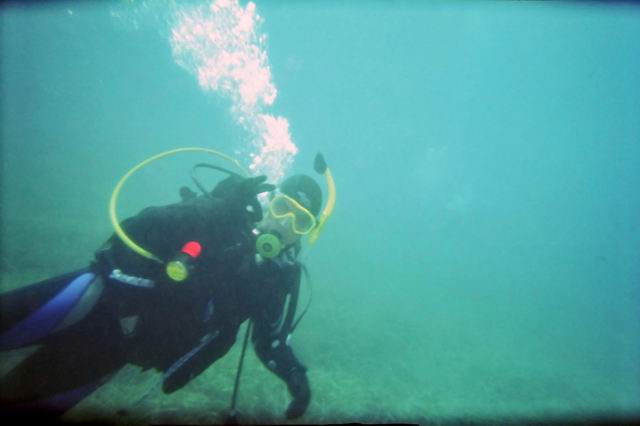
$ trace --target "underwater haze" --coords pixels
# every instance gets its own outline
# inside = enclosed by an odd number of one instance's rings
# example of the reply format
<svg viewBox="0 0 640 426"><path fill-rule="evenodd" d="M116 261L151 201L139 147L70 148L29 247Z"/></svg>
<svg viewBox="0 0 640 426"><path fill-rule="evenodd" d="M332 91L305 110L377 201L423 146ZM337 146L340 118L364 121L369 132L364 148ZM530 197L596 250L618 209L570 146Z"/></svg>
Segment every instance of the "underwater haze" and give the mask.
<svg viewBox="0 0 640 426"><path fill-rule="evenodd" d="M640 418L640 5L630 2L308 2L255 0L265 60L278 96L265 98L258 112L274 118L289 149L281 163L284 173L313 173L313 157L322 151L338 185L336 208L317 244L301 254L311 273L313 302L291 343L308 370L313 400L301 422L418 422ZM204 86L192 60L180 63L173 30L187 9L213 3L134 2L9 2L1 6L1 278L4 291L85 266L112 232L107 205L116 182L132 167L152 155L177 147L199 146L227 152L248 166L256 156L257 127L249 127L233 94ZM85 420L97 413L123 423L219 423L229 403L241 343L177 394L162 395L159 373L126 366L112 380L65 415L66 420ZM124 219L146 206L176 202L181 185L190 185L190 167L207 156L186 154L153 164L130 180L120 196L118 215ZM241 421L280 422L289 399L285 385L261 365L251 350L243 374L238 403ZM303 284L302 304L312 292ZM238 6L248 12L254 3L242 2Z"/></svg>

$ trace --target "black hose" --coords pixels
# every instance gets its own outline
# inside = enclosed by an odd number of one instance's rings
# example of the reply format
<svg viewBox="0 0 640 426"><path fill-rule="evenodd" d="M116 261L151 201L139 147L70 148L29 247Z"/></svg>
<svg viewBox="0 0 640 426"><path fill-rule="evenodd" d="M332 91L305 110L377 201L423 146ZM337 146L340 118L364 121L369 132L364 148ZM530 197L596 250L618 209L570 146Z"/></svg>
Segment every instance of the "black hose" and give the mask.
<svg viewBox="0 0 640 426"><path fill-rule="evenodd" d="M206 163L198 163L192 167L191 174L191 178L198 188L205 196L209 196L209 192L203 187L196 177L195 170L199 168L207 168L219 171L242 178L243 177L239 174L223 167Z"/></svg>
<svg viewBox="0 0 640 426"><path fill-rule="evenodd" d="M238 424L238 421L236 407L237 397L239 389L240 379L241 374L248 341L250 335L252 324L250 319L245 332L245 335L243 345L241 352L232 395L231 406L227 415L225 422L225 424Z"/></svg>
<svg viewBox="0 0 640 426"><path fill-rule="evenodd" d="M309 309L312 299L312 282L307 268L304 264L300 264L309 289L309 298L305 307L300 315L293 323L290 329L289 333L293 333L296 328Z"/></svg>

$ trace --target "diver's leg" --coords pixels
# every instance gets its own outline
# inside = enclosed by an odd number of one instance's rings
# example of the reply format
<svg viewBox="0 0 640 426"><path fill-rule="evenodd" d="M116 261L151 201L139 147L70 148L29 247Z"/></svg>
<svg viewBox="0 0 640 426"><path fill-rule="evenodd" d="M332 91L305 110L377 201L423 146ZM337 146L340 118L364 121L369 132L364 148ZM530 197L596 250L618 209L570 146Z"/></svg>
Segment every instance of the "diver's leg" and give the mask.
<svg viewBox="0 0 640 426"><path fill-rule="evenodd" d="M4 415L15 414L26 411L49 415L54 414L61 414L71 408L108 380L111 375L124 365L124 359L117 345L98 345L88 340L84 341L76 336L66 337L42 346L34 353L0 379L0 401Z"/></svg>
<svg viewBox="0 0 640 426"><path fill-rule="evenodd" d="M53 278L0 295L0 306L2 310L2 317L0 323L0 349L6 351L43 343L49 336L69 328L78 323L91 313L102 295L104 286L101 278L85 268L78 271Z"/></svg>
<svg viewBox="0 0 640 426"><path fill-rule="evenodd" d="M92 302L86 310L81 298L56 325L60 326L50 335L43 338L38 349L0 379L0 401L3 413L14 412L24 403L30 403L25 407L31 410L36 409L45 414L60 414L70 408L106 381L110 375L124 365L126 359L121 330L118 321L111 316L107 305Z"/></svg>

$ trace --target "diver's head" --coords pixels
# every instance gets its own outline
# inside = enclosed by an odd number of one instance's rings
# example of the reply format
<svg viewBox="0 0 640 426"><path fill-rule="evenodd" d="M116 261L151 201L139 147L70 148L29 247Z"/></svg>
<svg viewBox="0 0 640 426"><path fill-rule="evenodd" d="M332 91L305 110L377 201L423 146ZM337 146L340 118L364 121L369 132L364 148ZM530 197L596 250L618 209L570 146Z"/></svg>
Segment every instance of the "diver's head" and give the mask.
<svg viewBox="0 0 640 426"><path fill-rule="evenodd" d="M283 181L279 188L279 192L292 198L303 207L309 211L316 219L322 206L322 191L318 183L312 178L306 175L298 174L300 175L294 175Z"/></svg>
<svg viewBox="0 0 640 426"><path fill-rule="evenodd" d="M293 246L302 236L309 234L317 225L318 217L322 204L322 191L318 183L310 177L305 175L295 175L286 179L270 197L266 206L266 213L259 227L262 233L266 233L276 236L283 247Z"/></svg>

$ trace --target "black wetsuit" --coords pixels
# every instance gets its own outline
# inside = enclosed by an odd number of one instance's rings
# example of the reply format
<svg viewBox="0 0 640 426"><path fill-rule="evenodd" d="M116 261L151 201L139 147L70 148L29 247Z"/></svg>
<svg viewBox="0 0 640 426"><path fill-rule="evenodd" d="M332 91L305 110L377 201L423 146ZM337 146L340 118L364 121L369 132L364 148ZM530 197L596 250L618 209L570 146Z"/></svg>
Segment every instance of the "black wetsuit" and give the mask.
<svg viewBox="0 0 640 426"><path fill-rule="evenodd" d="M232 347L241 324L248 319L253 320L252 341L258 357L269 369L286 382L292 394L304 411L310 397L304 366L297 360L287 342L292 314L285 306L291 305L292 294L297 294L302 266L294 260L290 250L274 260L267 260L256 257L254 227L262 215L254 194L250 198L234 194L237 179L229 178L212 197L199 196L173 205L147 208L137 215L124 221L122 227L132 240L166 262L178 255L186 242L196 241L202 246L202 251L185 281L175 282L169 278L163 264L135 253L115 235L96 253L96 259L90 268L103 279L104 289L96 306L79 324L72 326L49 344L48 354L40 355L40 363L51 366L52 356L72 370L66 372L78 377L76 385L106 377L125 363L131 363L164 372L162 390L169 393L179 389L226 353ZM38 389L41 397L72 388L67 385L46 390ZM50 382L64 377L43 379Z"/></svg>

